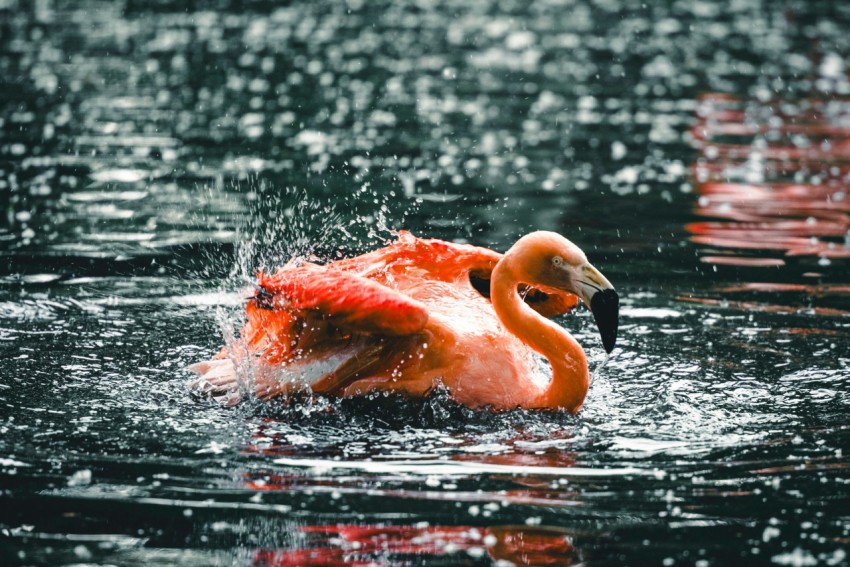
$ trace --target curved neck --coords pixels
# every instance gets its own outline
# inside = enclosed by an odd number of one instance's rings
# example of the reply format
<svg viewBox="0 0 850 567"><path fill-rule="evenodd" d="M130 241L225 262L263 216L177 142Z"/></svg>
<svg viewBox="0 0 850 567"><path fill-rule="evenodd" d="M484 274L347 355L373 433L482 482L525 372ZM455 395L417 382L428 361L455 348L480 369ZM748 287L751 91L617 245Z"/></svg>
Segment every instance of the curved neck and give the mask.
<svg viewBox="0 0 850 567"><path fill-rule="evenodd" d="M572 336L559 326L538 314L524 303L517 292L518 285L524 283L517 278L513 269L513 259L507 255L498 262L492 273L491 280L491 300L495 311L505 328L537 352L546 357L550 363L553 371L552 379L540 396L523 407L550 408L561 408L574 413L580 409L589 388L589 376L586 356L580 345Z"/></svg>

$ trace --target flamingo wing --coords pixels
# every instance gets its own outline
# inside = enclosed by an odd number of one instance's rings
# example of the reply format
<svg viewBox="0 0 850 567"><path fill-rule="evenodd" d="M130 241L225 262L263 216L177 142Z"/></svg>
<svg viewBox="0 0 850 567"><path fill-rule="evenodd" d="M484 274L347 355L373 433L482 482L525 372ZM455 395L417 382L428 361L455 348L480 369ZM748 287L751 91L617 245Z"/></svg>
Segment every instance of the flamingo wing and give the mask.
<svg viewBox="0 0 850 567"><path fill-rule="evenodd" d="M417 333L424 328L428 320L428 311L422 303L379 283L353 273L342 271L329 267L306 263L296 267L287 267L271 275L259 274L257 285L259 289L257 296L252 300L258 308L276 311L280 310L309 317L317 317L343 332L368 335L401 336Z"/></svg>
<svg viewBox="0 0 850 567"><path fill-rule="evenodd" d="M412 346L428 321L428 312L421 302L362 276L330 267L306 263L300 266L288 265L273 274L258 273L256 294L246 305L247 322L242 332L243 341L223 349L216 360L197 364L192 368L200 375L193 383L194 388L233 404L242 396L238 375L241 360L251 360L254 394L260 398L270 398L306 387L317 393L335 393L361 377L379 374L399 364L402 357Z"/></svg>
<svg viewBox="0 0 850 567"><path fill-rule="evenodd" d="M357 257L333 262L333 266L343 271L355 272L380 278L385 273L394 269L402 270L417 268L426 270L429 278L445 281L455 281L461 278L468 279L470 285L483 297L490 299L490 281L492 270L504 255L488 248L433 239L421 239L407 231L400 230L396 241L385 247ZM579 301L577 296L561 291L544 292L530 286L522 286L519 291L528 305L543 316L552 317L564 314L576 307Z"/></svg>

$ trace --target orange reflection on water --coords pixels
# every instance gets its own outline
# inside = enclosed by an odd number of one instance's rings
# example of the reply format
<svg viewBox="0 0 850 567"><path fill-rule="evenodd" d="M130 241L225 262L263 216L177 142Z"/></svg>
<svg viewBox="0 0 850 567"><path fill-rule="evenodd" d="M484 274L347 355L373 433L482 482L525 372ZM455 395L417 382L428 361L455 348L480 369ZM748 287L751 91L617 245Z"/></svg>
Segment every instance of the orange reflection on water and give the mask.
<svg viewBox="0 0 850 567"><path fill-rule="evenodd" d="M701 196L694 211L700 216L724 220L689 223L686 228L692 235L692 241L711 246L749 250L772 250L784 252L786 256L812 255L833 258L850 258L850 248L844 240L850 229L850 196L844 201L843 187L796 184L762 184L706 182L698 185L698 191Z"/></svg>
<svg viewBox="0 0 850 567"><path fill-rule="evenodd" d="M814 315L825 316L846 316L850 315L850 311L842 309L821 307L807 307L780 305L750 301L733 301L710 298L691 296L676 296L678 301L721 307L743 311L749 311L766 312L784 314L791 314L810 313Z"/></svg>
<svg viewBox="0 0 850 567"><path fill-rule="evenodd" d="M781 259L771 258L749 258L729 256L717 256L708 255L700 257L700 261L707 264L749 267L780 267L785 265L785 261Z"/></svg>
<svg viewBox="0 0 850 567"><path fill-rule="evenodd" d="M719 93L701 96L697 111L698 120L691 131L692 138L701 155L693 169L699 199L693 212L706 220L685 225L693 242L722 250L725 254L707 254L700 259L710 264L755 267L782 267L786 256L813 256L831 259L850 258L850 105L850 101L813 99L790 101L773 100L765 102Z"/></svg>
<svg viewBox="0 0 850 567"><path fill-rule="evenodd" d="M258 469L246 471L243 478L244 486L251 490L266 492L306 492L310 494L365 495L377 499L425 500L435 503L463 503L463 508L486 509L487 505L541 507L546 509L577 506L576 493L553 481L555 471L574 469L577 455L558 446L548 446L569 439L569 433L555 433L542 449L537 440L521 433L514 439L505 441L505 453L460 453L445 455L442 459L427 458L416 475L411 473L421 461L407 457L389 461L366 459L364 463L387 463L387 470L366 472L355 467L337 469L332 475L329 471L336 464L356 463L360 461L337 461L330 457L309 462L327 462L328 471L305 475L303 471L277 471ZM581 561L569 532L559 527L519 525L395 525L374 524L360 525L345 524L300 526L296 523L284 526L294 543L284 549L261 550L256 552L253 564L259 566L401 565L439 560L443 564L501 561L516 565L571 565ZM252 443L243 448L243 453L284 459L289 455L300 455L287 434L275 430L275 421L270 419L258 427ZM478 473L475 490L456 486L471 477L462 468L467 463L485 468L492 467L492 472ZM515 485L494 493L477 489L484 477ZM427 466L436 462L458 463L458 470L429 475ZM392 466L399 463L410 464L399 472ZM522 450L523 444L528 444L528 451Z"/></svg>
<svg viewBox="0 0 850 567"><path fill-rule="evenodd" d="M489 558L495 561L506 561L516 565L573 565L578 557L569 534L560 529L522 526L503 526L483 527L463 526L334 525L330 526L305 526L295 529L303 535L304 545L293 549L257 551L254 560L254 566L314 566L407 564L404 559L416 556L418 563L429 557Z"/></svg>
<svg viewBox="0 0 850 567"><path fill-rule="evenodd" d="M850 295L850 285L830 284L809 285L805 284L778 283L758 282L750 282L736 285L722 287L717 289L717 291L724 292L782 292L803 293L809 296L813 297L829 295Z"/></svg>

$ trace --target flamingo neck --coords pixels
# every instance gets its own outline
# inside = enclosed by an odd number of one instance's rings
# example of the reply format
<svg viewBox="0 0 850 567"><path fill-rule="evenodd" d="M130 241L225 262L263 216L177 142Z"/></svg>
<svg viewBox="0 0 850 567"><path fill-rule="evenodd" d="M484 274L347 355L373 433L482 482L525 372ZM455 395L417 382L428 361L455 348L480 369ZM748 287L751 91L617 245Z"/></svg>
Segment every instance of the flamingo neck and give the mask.
<svg viewBox="0 0 850 567"><path fill-rule="evenodd" d="M496 265L491 277L491 300L496 314L506 329L534 350L548 359L553 371L552 379L543 392L523 407L561 409L576 413L581 407L589 387L589 374L586 356L581 346L570 334L553 322L541 316L525 304L517 292L518 284L525 283L515 276L514 259L508 254Z"/></svg>

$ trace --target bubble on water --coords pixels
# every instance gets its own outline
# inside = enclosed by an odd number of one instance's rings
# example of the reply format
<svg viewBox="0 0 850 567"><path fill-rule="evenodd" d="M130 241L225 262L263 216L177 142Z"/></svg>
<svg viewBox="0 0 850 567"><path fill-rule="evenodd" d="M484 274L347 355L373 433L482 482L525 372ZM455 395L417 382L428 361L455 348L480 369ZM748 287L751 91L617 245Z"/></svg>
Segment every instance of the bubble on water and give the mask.
<svg viewBox="0 0 850 567"><path fill-rule="evenodd" d="M804 567L818 565L820 562L812 553L797 546L794 550L776 555L770 558L774 564L781 565L787 565L793 567Z"/></svg>
<svg viewBox="0 0 850 567"><path fill-rule="evenodd" d="M68 478L67 484L69 487L84 486L91 484L92 480L92 474L91 470L87 469L83 469L75 472Z"/></svg>
<svg viewBox="0 0 850 567"><path fill-rule="evenodd" d="M537 39L536 34L527 30L522 31L515 31L510 33L505 39L505 44L508 49L517 50L527 49L536 43Z"/></svg>
<svg viewBox="0 0 850 567"><path fill-rule="evenodd" d="M822 57L819 69L820 74L825 77L836 79L841 78L844 73L845 65L844 57L834 52L829 52Z"/></svg>
<svg viewBox="0 0 850 567"><path fill-rule="evenodd" d="M102 183L135 183L147 178L150 174L149 170L133 169L115 168L117 169L105 169L93 172L89 175L93 180Z"/></svg>
<svg viewBox="0 0 850 567"><path fill-rule="evenodd" d="M227 444L220 443L213 440L205 447L199 449L195 451L195 454L209 454L218 455L223 454L225 450L229 448Z"/></svg>
<svg viewBox="0 0 850 567"><path fill-rule="evenodd" d="M611 155L613 160L619 160L623 159L626 155L627 151L627 147L622 142L618 141L614 141L611 145Z"/></svg>

